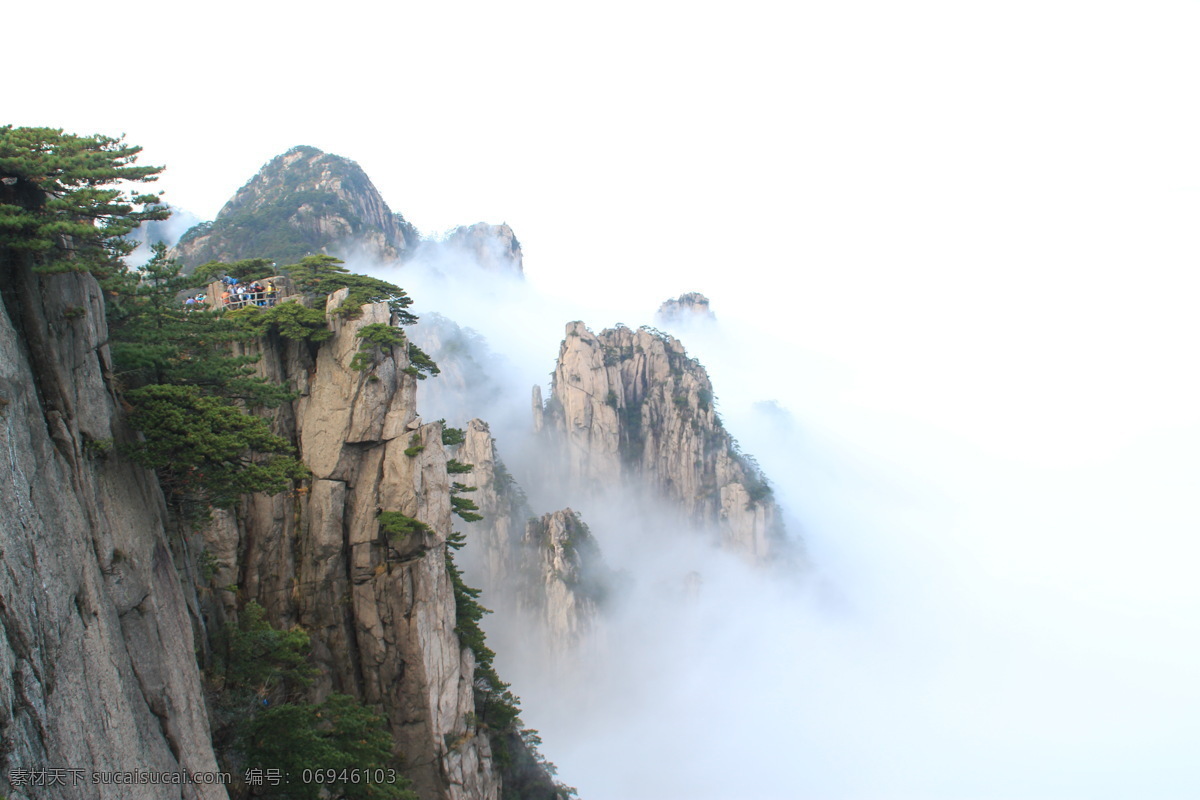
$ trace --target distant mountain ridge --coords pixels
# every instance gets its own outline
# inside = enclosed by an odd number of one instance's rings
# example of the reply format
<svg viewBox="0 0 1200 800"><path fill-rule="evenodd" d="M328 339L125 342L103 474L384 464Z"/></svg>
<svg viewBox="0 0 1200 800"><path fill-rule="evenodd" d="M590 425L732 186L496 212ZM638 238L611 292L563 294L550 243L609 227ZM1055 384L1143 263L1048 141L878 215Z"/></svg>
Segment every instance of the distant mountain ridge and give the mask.
<svg viewBox="0 0 1200 800"><path fill-rule="evenodd" d="M419 232L398 213L393 213L362 168L354 161L307 146L298 146L271 160L225 204L214 221L194 226L180 240L173 253L188 269L209 261L233 261L249 258L268 258L282 264L292 263L309 254L322 252L342 257L360 254L379 260L396 261L416 247Z"/></svg>

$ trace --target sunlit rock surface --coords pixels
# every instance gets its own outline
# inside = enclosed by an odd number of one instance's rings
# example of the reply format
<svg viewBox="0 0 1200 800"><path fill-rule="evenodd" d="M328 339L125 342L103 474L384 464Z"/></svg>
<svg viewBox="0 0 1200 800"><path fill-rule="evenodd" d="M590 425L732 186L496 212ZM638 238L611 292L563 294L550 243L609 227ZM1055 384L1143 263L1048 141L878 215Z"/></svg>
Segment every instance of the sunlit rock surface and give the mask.
<svg viewBox="0 0 1200 800"><path fill-rule="evenodd" d="M679 340L655 330L619 327L594 334L581 321L567 324L541 426L558 442L567 473L578 489L625 484L644 488L676 505L687 519L712 528L723 545L761 561L777 556L784 545L779 513L766 480L751 458L739 452L715 411L712 386L703 367L687 355Z"/></svg>
<svg viewBox="0 0 1200 800"><path fill-rule="evenodd" d="M250 495L235 522L218 518L206 533L220 573L236 574L243 593L263 604L274 624L299 624L309 631L320 672L317 693L345 692L384 712L419 797L452 800L499 800L501 789L488 738L475 724L474 655L457 639L453 585L446 568L446 538L451 531L451 483L440 423L422 423L414 403L416 378L403 371L409 364L404 347L392 348L362 371L349 368L361 342L355 334L365 326L392 320L386 304L366 305L358 319L335 315L345 291L330 296L327 307L334 336L313 353L302 343L261 341L259 371L294 386L300 397L274 414L275 430L293 439L314 476L292 495ZM396 511L426 524L426 530L392 540L380 531L379 511ZM235 564L223 560L236 553Z"/></svg>

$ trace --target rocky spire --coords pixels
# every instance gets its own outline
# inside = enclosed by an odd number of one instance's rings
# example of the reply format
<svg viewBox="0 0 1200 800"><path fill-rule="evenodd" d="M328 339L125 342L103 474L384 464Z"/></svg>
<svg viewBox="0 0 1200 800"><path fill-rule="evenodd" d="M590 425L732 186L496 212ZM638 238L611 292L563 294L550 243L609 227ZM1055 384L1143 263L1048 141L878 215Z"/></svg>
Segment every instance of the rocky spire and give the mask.
<svg viewBox="0 0 1200 800"><path fill-rule="evenodd" d="M636 485L672 502L690 522L716 530L722 544L760 561L777 556L783 542L779 513L766 479L750 457L740 453L715 411L712 385L702 365L687 356L680 341L647 327L636 331L622 326L594 335L581 321L567 325L544 414L544 427L558 440L568 476L579 490L591 486Z"/></svg>
<svg viewBox="0 0 1200 800"><path fill-rule="evenodd" d="M487 424L477 419L469 421L455 459L474 465L470 473L461 476L461 482L475 490L470 497L479 505L482 520L468 524L467 533L474 551L479 581L488 601L517 616L525 631L544 640L548 654L565 657L598 622L598 610L607 590L608 572L594 538L578 513L569 508L534 516L522 491L499 459Z"/></svg>
<svg viewBox="0 0 1200 800"><path fill-rule="evenodd" d="M452 482L440 422L423 423L414 404L416 378L404 371L409 365L405 347L396 347L361 370L351 365L363 341L356 336L365 325L394 323L387 304L367 304L356 319L334 313L348 293L343 289L327 298L327 318L334 335L314 353L303 343L257 341L261 372L290 384L301 397L276 414L275 429L294 440L313 477L291 495L247 496L237 515L221 512L205 532L207 549L215 556L216 582L237 583L240 593L261 603L275 625L298 624L309 631L320 676L313 689L319 694L342 691L384 712L419 797L440 800L498 800L502 788L487 734L476 722L474 654L458 639L454 583L447 569L447 539L452 531ZM408 520L402 533L386 531L380 512L391 512Z"/></svg>
<svg viewBox="0 0 1200 800"><path fill-rule="evenodd" d="M655 320L658 324L666 326L700 320L709 321L715 321L716 317L711 310L709 299L703 294L696 292L689 292L681 295L677 298L667 300L662 303L656 312Z"/></svg>
<svg viewBox="0 0 1200 800"><path fill-rule="evenodd" d="M584 637L598 624L600 607L611 587L598 544L578 512L565 508L528 520L521 540L523 565L522 573L532 578L519 597L518 611L538 623L547 637L552 651L560 655L571 654Z"/></svg>
<svg viewBox="0 0 1200 800"><path fill-rule="evenodd" d="M523 276L523 256L520 243L516 238L512 228L505 223L494 225L480 222L473 225L457 227L440 245L448 251L456 251L470 259L486 270L509 273Z"/></svg>

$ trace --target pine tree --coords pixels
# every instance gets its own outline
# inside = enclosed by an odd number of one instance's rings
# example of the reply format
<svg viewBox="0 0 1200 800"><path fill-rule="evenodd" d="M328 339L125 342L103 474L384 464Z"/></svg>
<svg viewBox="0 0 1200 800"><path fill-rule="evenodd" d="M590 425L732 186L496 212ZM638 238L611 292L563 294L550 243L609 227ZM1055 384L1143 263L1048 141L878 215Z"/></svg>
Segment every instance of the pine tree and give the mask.
<svg viewBox="0 0 1200 800"><path fill-rule="evenodd" d="M203 519L205 506L231 507L243 493L285 491L289 481L308 476L286 439L271 434L266 420L247 412L246 407L274 407L294 396L290 389L253 374L254 357L232 355L231 342L251 336L231 319L204 306L184 306L178 296L189 281L180 275L180 265L167 257L164 245L155 245L153 258L142 268L115 276L112 282L117 291L107 304L114 364L131 408L130 421L143 435L141 440L126 445L125 451L142 465L156 470L174 505L181 510L200 508L198 516Z"/></svg>
<svg viewBox="0 0 1200 800"><path fill-rule="evenodd" d="M337 313L349 317L361 316L361 306L368 303L386 302L401 324L415 324L418 318L406 309L413 303L411 299L403 289L383 280L350 272L340 259L326 255L309 255L294 264L280 269L293 280L299 292L314 298L324 297L342 288L349 288L349 295Z"/></svg>
<svg viewBox="0 0 1200 800"><path fill-rule="evenodd" d="M167 384L195 386L204 393L242 401L253 407L274 407L293 397L291 392L254 374L255 357L233 355L230 349L231 342L248 340L257 332L236 324L235 319L211 310L205 305L184 305L179 297L191 281L180 274L181 266L167 256L165 245L157 244L150 262L137 270L127 271L113 281L107 309L115 366L124 386L130 389L149 384Z"/></svg>
<svg viewBox="0 0 1200 800"><path fill-rule="evenodd" d="M40 271L90 271L102 278L122 270L120 258L130 252L136 244L125 237L144 221L166 219L170 213L155 194L130 194L125 184L152 182L163 168L133 165L142 148L124 144L120 138L66 134L60 129L27 127L0 126L0 247L34 255Z"/></svg>

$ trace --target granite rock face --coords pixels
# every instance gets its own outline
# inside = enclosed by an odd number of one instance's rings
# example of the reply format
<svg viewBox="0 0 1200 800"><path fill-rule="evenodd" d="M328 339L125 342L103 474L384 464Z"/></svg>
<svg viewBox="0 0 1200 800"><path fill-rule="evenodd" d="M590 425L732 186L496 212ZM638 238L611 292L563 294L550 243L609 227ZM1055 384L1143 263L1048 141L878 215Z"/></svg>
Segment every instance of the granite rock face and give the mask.
<svg viewBox="0 0 1200 800"><path fill-rule="evenodd" d="M523 574L532 579L518 598L518 611L534 620L544 632L552 652L560 656L570 655L599 622L600 608L611 587L598 544L579 514L568 507L527 520L522 542Z"/></svg>
<svg viewBox="0 0 1200 800"><path fill-rule="evenodd" d="M497 457L495 443L485 422L477 419L469 421L455 459L473 465L472 471L459 479L473 490L471 495L484 519L467 525L466 531L476 552L477 572L485 597L515 619L530 639L538 640L539 650L547 657L563 659L573 654L577 646L599 622L599 610L608 589L609 574L597 543L579 514L568 508L534 516L520 488Z"/></svg>
<svg viewBox="0 0 1200 800"><path fill-rule="evenodd" d="M123 460L114 444L131 438L113 391L102 293L92 276L81 274L38 275L18 260L0 265L0 550L0 728L0 795L52 800L137 799L222 800L228 796L222 786L193 784L179 786L90 784L92 771L212 772L216 770L189 606L195 600L173 559L165 505L155 476ZM87 782L77 786L68 772L63 785L16 785L17 770L85 769Z"/></svg>
<svg viewBox="0 0 1200 800"><path fill-rule="evenodd" d="M471 471L456 478L464 485L474 489L471 498L478 506L483 519L465 526L477 562L481 567L478 572L485 596L512 605L516 595L510 590L522 580L521 540L526 522L533 514L524 495L498 457L488 424L478 419L471 419L464 429L464 440L453 457L460 462L472 465Z"/></svg>
<svg viewBox="0 0 1200 800"><path fill-rule="evenodd" d="M582 322L568 323L553 377L550 398L541 411L541 429L556 442L567 476L577 489L624 485L638 488L670 502L692 523L712 529L722 545L760 562L778 556L784 541L778 510L766 479L750 458L739 452L714 409L712 385L702 365L687 356L681 343L671 336L645 328L636 331L622 326L593 335Z"/></svg>
<svg viewBox="0 0 1200 800"><path fill-rule="evenodd" d="M410 365L403 346L378 354L365 371L350 368L361 342L355 334L368 324L393 324L387 304L366 305L356 319L334 313L345 298L345 289L328 297L327 313L334 335L314 352L302 344L261 340L261 373L289 383L301 397L275 414L275 432L292 438L313 477L289 496L249 495L235 519L216 519L206 532L207 547L219 560L215 581L233 578L246 596L262 604L275 625L299 624L309 632L321 677L313 690L320 696L335 691L353 695L386 715L419 797L452 800L499 800L501 788L487 735L475 726L474 657L456 635L455 596L446 564L446 539L451 531L451 484L440 423L423 423L415 408L416 377L403 371ZM425 524L419 531L398 539L384 535L378 517L381 511L397 512Z"/></svg>
<svg viewBox="0 0 1200 800"><path fill-rule="evenodd" d="M303 145L292 149L269 162L225 204L214 221L191 228L181 239L173 253L188 269L212 260L227 262L250 258L268 258L280 264L294 263L305 255L324 252L344 258L361 256L378 261L396 261L415 248L419 234L401 215L393 213L362 169L353 161Z"/></svg>

